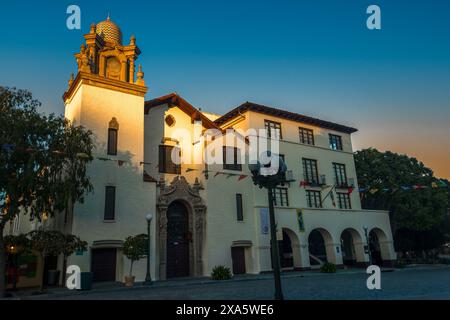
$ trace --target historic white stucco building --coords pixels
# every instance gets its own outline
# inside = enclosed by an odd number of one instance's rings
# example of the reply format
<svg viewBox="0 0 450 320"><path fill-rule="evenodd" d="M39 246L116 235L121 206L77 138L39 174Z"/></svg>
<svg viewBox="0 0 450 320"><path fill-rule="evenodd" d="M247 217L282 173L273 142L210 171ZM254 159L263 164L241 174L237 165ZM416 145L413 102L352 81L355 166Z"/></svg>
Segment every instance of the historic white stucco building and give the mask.
<svg viewBox="0 0 450 320"><path fill-rule="evenodd" d="M95 189L82 204L76 204L73 211L54 222L56 227L79 236L89 242L89 251L71 256L69 264L78 264L83 271L93 270L96 281L123 281L130 263L122 254L122 245L125 237L147 232L146 214L152 213L154 217L151 226L151 273L154 280L172 277L209 275L214 266L227 265L236 273L259 273L271 270L266 191L254 186L247 165L197 164L173 165L168 156L174 147L184 153L189 149L202 153L208 142L197 142L206 129L259 129L272 128L280 137L280 149L294 181L287 183L276 190L276 216L283 268L300 270L312 268L327 260L341 266L365 266L371 257L375 263L391 264L395 256L388 212L362 210L353 155L351 136L355 129L329 122L248 102L221 116L202 112L174 93L145 102L146 89L141 68L136 74L135 61L141 53L133 36L128 45L122 44L122 35L118 26L108 19L92 27L76 57L78 64L78 74L69 81L69 87L64 94L65 116L75 124L84 126L94 133L96 141L95 159L88 169ZM145 262L144 258L134 267L137 281L145 279ZM187 130L190 139L176 139L179 128ZM195 125L201 126L200 135Z"/></svg>

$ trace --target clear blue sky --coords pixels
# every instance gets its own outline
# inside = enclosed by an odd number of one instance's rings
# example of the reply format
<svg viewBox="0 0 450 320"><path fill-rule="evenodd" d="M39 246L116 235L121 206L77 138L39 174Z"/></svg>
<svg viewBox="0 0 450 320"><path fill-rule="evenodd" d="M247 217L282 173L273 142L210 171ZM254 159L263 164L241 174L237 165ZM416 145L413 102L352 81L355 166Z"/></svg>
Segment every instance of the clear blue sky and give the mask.
<svg viewBox="0 0 450 320"><path fill-rule="evenodd" d="M434 169L439 176L450 177L450 0L425 1L307 0L253 1L125 1L104 1L3 1L0 13L1 42L0 59L0 84L29 89L43 102L45 111L63 113L62 98L70 73L77 71L74 56L83 40L82 35L88 33L90 23L104 20L110 11L112 20L122 28L125 43L133 33L143 53L137 62L142 63L149 91L148 99L175 91L196 106L211 112L222 113L248 100L334 121L359 128L353 139L356 149L372 146L417 156ZM66 28L66 7L71 4L80 5L82 13L82 30L72 32ZM382 31L369 31L366 27L366 8L371 4L380 5L382 13Z"/></svg>

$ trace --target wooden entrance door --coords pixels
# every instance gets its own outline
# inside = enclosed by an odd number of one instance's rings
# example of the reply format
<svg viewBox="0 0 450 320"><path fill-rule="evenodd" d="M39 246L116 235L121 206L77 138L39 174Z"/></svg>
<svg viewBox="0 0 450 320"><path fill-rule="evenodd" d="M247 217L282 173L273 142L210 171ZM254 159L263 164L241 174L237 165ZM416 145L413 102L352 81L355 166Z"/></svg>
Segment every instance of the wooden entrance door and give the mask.
<svg viewBox="0 0 450 320"><path fill-rule="evenodd" d="M93 273L93 282L99 282L116 281L116 249L112 248L108 248L106 249L96 249L92 251L92 258L91 269Z"/></svg>
<svg viewBox="0 0 450 320"><path fill-rule="evenodd" d="M245 248L243 247L232 247L231 252L232 250L233 275L234 274L244 274L246 273L245 260Z"/></svg>
<svg viewBox="0 0 450 320"><path fill-rule="evenodd" d="M189 242L190 238L189 233L189 221L187 208L182 202L174 202L169 205L167 212L167 265L166 274L167 278L181 277L185 277L189 276Z"/></svg>

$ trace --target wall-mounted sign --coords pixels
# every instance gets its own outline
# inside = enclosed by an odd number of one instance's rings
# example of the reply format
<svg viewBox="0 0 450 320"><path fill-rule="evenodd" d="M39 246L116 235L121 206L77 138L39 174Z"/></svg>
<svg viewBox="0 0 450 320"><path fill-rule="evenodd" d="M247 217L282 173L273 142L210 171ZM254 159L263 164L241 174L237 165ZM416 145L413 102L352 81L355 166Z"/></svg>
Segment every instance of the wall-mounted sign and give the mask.
<svg viewBox="0 0 450 320"><path fill-rule="evenodd" d="M260 208L260 217L261 233L264 234L268 234L269 232L269 212L268 208Z"/></svg>
<svg viewBox="0 0 450 320"><path fill-rule="evenodd" d="M303 213L302 209L298 209L296 210L297 212L297 217L299 229L300 232L304 232L305 230L305 228L303 218Z"/></svg>

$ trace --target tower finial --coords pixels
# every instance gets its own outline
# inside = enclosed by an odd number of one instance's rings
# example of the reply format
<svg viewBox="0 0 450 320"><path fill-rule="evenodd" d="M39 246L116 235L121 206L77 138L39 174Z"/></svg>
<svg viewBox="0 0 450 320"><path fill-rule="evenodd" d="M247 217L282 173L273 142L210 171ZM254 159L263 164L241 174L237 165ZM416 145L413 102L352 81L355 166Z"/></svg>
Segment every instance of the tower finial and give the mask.
<svg viewBox="0 0 450 320"><path fill-rule="evenodd" d="M68 83L68 88L69 90L72 85L74 81L74 75L72 72L69 80Z"/></svg>
<svg viewBox="0 0 450 320"><path fill-rule="evenodd" d="M144 76L144 72L142 71L142 67L139 63L137 75L137 79L135 83L135 84L143 86L145 86Z"/></svg>
<svg viewBox="0 0 450 320"><path fill-rule="evenodd" d="M108 21L110 21L110 13L108 11L107 20Z"/></svg>

